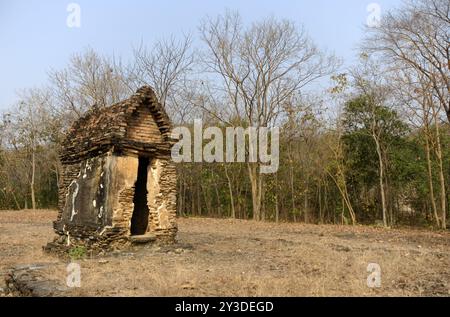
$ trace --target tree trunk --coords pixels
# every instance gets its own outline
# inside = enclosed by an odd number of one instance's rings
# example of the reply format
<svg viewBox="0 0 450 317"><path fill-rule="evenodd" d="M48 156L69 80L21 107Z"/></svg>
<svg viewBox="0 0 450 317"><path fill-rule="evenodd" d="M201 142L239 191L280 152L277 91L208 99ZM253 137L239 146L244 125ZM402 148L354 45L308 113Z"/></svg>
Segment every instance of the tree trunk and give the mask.
<svg viewBox="0 0 450 317"><path fill-rule="evenodd" d="M34 186L35 184L35 173L36 169L35 162L35 151L33 148L32 153L32 172L30 185L32 204L32 209L35 210L36 210L35 190Z"/></svg>
<svg viewBox="0 0 450 317"><path fill-rule="evenodd" d="M248 168L251 186L252 198L253 219L257 221L261 221L261 206L262 190L261 192L262 179L261 175L257 173L259 173L257 164L253 163L249 163Z"/></svg>
<svg viewBox="0 0 450 317"><path fill-rule="evenodd" d="M441 192L441 228L445 230L446 228L446 191L445 178L443 164L442 146L441 145L440 132L439 119L437 118L437 114L435 114L436 141L436 154L438 159L439 167L439 176Z"/></svg>
<svg viewBox="0 0 450 317"><path fill-rule="evenodd" d="M379 162L379 182L381 195L382 209L383 223L384 227L388 227L387 218L387 213L386 200L384 184L384 166L382 153L381 146L377 137L375 134L377 132L373 132L373 137L376 144L376 148L378 156Z"/></svg>
<svg viewBox="0 0 450 317"><path fill-rule="evenodd" d="M266 219L266 211L265 194L265 188L261 181L261 208L260 219L261 221L265 221Z"/></svg>
<svg viewBox="0 0 450 317"><path fill-rule="evenodd" d="M194 193L195 195L194 189L197 189L193 186L192 182L192 178L190 181L191 187L192 189L190 194L191 198L191 214L195 216L196 214L195 204L195 200Z"/></svg>
<svg viewBox="0 0 450 317"><path fill-rule="evenodd" d="M13 191L12 194L12 195L17 208L18 210L22 209L20 207L20 205L15 194L14 193Z"/></svg>
<svg viewBox="0 0 450 317"><path fill-rule="evenodd" d="M279 210L278 193L278 173L276 173L275 176L275 221L278 225L279 221Z"/></svg>
<svg viewBox="0 0 450 317"><path fill-rule="evenodd" d="M182 207L180 208L182 215L185 215L186 213L186 190L187 192L186 186L187 188L185 180L183 177L182 182L183 186L182 197Z"/></svg>
<svg viewBox="0 0 450 317"><path fill-rule="evenodd" d="M183 200L183 184L182 179L183 178L179 177L179 182L178 197L177 212L179 216L182 216Z"/></svg>
<svg viewBox="0 0 450 317"><path fill-rule="evenodd" d="M307 176L307 183L305 191L304 200L304 220L306 224L309 223L309 207L308 203L309 197L309 187L308 183L309 181Z"/></svg>
<svg viewBox="0 0 450 317"><path fill-rule="evenodd" d="M209 197L209 193L208 190L203 187L203 185L200 185L200 190L204 200L206 209L206 214L208 217L211 216L212 206L212 198ZM199 202L199 203L201 207L201 199ZM201 209L200 210L201 212Z"/></svg>
<svg viewBox="0 0 450 317"><path fill-rule="evenodd" d="M224 168L226 177L227 178L229 193L230 197L231 211L231 217L232 219L236 219L236 213L234 203L234 198L233 194L232 185L230 177L228 173L228 169L226 165L227 164L224 164Z"/></svg>
<svg viewBox="0 0 450 317"><path fill-rule="evenodd" d="M321 187L321 183L319 183L318 190L318 196L319 212L319 224L322 224L323 222L323 217L322 202Z"/></svg>
<svg viewBox="0 0 450 317"><path fill-rule="evenodd" d="M352 222L352 226L356 224L356 215L352 206L350 198L348 192L346 180L345 175L346 175L345 170L344 162L342 161L343 153L342 146L340 136L336 143L336 147L330 145L330 148L333 152L337 167L336 173L334 175L331 171L327 170L328 175L330 176L336 185L341 196L343 202L347 207L349 211ZM333 223L336 223L336 215L334 212L333 217Z"/></svg>
<svg viewBox="0 0 450 317"><path fill-rule="evenodd" d="M342 171L341 172L340 170L339 175L335 176L331 175L333 174L329 172L328 173L335 183L338 190L341 195L342 202L344 207L346 206L349 211L350 216L352 221L352 224L355 225L356 223L356 216L354 210L352 206L348 192L344 175L341 175ZM335 224L335 217L333 221Z"/></svg>
<svg viewBox="0 0 450 317"><path fill-rule="evenodd" d="M296 216L296 210L295 199L294 180L293 165L291 161L290 166L290 182L291 196L292 210L294 221L295 222L297 221Z"/></svg>
<svg viewBox="0 0 450 317"><path fill-rule="evenodd" d="M430 149L429 136L428 126L427 123L425 128L426 132L425 139L427 167L428 174L428 178L430 194L430 198L433 212L434 218L438 227L440 227L440 220L438 215L436 203L435 198L433 180L432 170L431 157Z"/></svg>
<svg viewBox="0 0 450 317"><path fill-rule="evenodd" d="M275 220L278 225L279 222L279 212L278 197L278 193L276 193L275 196Z"/></svg>

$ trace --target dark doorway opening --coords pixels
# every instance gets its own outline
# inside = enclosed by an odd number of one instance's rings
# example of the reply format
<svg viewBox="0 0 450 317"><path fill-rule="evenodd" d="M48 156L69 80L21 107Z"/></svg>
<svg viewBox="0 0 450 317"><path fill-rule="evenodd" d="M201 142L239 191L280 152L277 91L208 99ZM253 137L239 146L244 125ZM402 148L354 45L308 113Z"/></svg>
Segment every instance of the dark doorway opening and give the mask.
<svg viewBox="0 0 450 317"><path fill-rule="evenodd" d="M131 235L145 235L148 225L149 211L147 201L147 174L150 161L149 158L139 157L138 171L137 180L135 184L135 189L133 201L134 203L134 208L131 221Z"/></svg>

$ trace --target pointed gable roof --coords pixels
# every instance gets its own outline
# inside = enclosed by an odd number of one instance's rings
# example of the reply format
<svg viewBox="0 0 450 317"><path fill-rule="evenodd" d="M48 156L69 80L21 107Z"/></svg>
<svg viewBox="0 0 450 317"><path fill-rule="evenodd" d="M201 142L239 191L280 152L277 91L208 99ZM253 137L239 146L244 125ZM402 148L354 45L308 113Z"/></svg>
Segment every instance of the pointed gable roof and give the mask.
<svg viewBox="0 0 450 317"><path fill-rule="evenodd" d="M115 151L121 151L132 150L141 152L158 153L168 154L172 145L170 134L172 126L169 118L166 112L158 100L152 88L148 86L144 86L139 89L130 98L110 106L101 108L94 107L75 122L67 132L63 142L60 158L63 163L75 163L87 158L103 154L113 147ZM140 118L135 118L143 112L139 110L144 110L150 113L153 121L157 129L153 129L150 133L160 133L159 141L157 141L149 135L147 140L145 136L137 140L132 137L129 132Z"/></svg>

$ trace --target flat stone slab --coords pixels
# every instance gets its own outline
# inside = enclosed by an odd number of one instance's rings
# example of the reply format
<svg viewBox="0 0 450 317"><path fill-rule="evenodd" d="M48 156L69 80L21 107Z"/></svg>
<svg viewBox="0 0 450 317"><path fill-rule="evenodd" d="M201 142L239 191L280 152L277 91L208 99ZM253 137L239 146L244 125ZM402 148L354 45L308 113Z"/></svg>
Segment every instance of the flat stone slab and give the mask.
<svg viewBox="0 0 450 317"><path fill-rule="evenodd" d="M156 237L157 236L148 234L146 235L139 235L131 236L130 239L131 242L137 244L144 244L156 241Z"/></svg>
<svg viewBox="0 0 450 317"><path fill-rule="evenodd" d="M43 297L68 296L69 289L59 281L47 279L45 274L43 274L45 270L55 264L32 264L28 265L22 265L12 268L6 276L5 280L7 288L7 293L11 293L20 296Z"/></svg>

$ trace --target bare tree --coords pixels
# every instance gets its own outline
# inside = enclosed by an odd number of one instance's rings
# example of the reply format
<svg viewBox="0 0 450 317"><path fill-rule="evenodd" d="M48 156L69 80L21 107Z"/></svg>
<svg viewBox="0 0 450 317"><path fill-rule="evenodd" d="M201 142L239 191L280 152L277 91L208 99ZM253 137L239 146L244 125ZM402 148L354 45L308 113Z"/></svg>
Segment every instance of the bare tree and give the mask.
<svg viewBox="0 0 450 317"><path fill-rule="evenodd" d="M326 171L337 187L343 202L342 223L345 224L344 206L347 207L351 221L354 226L357 222L356 216L350 197L346 178L347 176L347 167L345 163L343 139L343 130L340 116L337 116L336 124L333 130L329 131L328 135L324 139L327 145L330 150L331 156L328 158L327 163Z"/></svg>
<svg viewBox="0 0 450 317"><path fill-rule="evenodd" d="M356 215L351 201L347 183L347 165L345 161L345 154L343 138L344 132L342 112L342 106L338 106L336 109L336 117L331 119L330 131L325 135L324 140L329 150L329 157L325 158L326 164L325 171L333 181L337 188L341 197L343 208L341 216L343 225L346 219L344 212L346 207L347 207L353 226L357 223ZM348 88L349 83L348 82L347 74L344 73L332 76L335 86L331 88L330 93L332 97L338 104L342 104L342 98L346 98L345 93Z"/></svg>
<svg viewBox="0 0 450 317"><path fill-rule="evenodd" d="M388 155L390 143L387 137L392 133L396 133L398 128L394 113L390 111L394 109L391 87L387 83L384 75L384 71L380 64L365 53L361 54L361 65L351 70L351 73L357 94L361 97L360 101L364 106L364 112L359 114L362 116L361 120L374 142L378 160L378 168L380 192L382 209L383 223L386 228L388 225L388 204L387 197L388 193L387 186L387 169ZM392 104L389 107L389 111L386 111L388 102ZM393 223L392 215L389 223ZM351 125L357 125L354 121ZM356 121L359 118L352 118Z"/></svg>
<svg viewBox="0 0 450 317"><path fill-rule="evenodd" d="M102 107L115 103L125 98L131 92L122 76L122 72L118 72L118 66L111 60L101 56L92 49L87 49L84 53L73 55L67 67L61 70L52 70L49 74L49 78L54 92L55 104L55 110L59 111L62 116L66 116L69 122L79 117L94 105Z"/></svg>
<svg viewBox="0 0 450 317"><path fill-rule="evenodd" d="M423 130L427 167L428 184L431 204L434 218L438 227L445 227L446 209L446 194L445 173L443 165L443 159L440 124L441 116L436 108L437 99L433 94L432 84L428 78L414 68L400 68L390 74L390 83L397 93L397 97L401 100L402 105L406 106L410 113L411 123ZM441 199L440 200L441 216L438 215L433 178L433 166L432 151L434 152L438 165L440 192ZM419 118L419 122L415 121Z"/></svg>
<svg viewBox="0 0 450 317"><path fill-rule="evenodd" d="M39 147L48 140L49 132L47 128L49 123L52 122L49 111L51 103L51 95L48 90L42 89L29 89L21 92L20 95L21 100L11 113L6 127L9 131L6 140L7 144L6 147L15 151L16 159L20 159L19 153L24 153L26 157L23 162L24 170L30 193L33 211L37 208L35 183L36 185L37 165ZM15 163L10 160L9 163ZM19 171L14 172L19 173Z"/></svg>
<svg viewBox="0 0 450 317"><path fill-rule="evenodd" d="M136 88L136 86L149 85L153 87L161 103L172 116L178 116L183 107L186 107L186 99L189 99L189 90L193 87L188 83L193 80L187 77L193 73L195 62L194 53L192 50L192 41L191 36L187 35L178 41L174 36L157 41L150 49L142 44L136 49L134 49L134 62L132 66L128 67L128 82Z"/></svg>
<svg viewBox="0 0 450 317"><path fill-rule="evenodd" d="M281 105L289 99L294 93L299 91L315 80L328 74L336 68L336 59L320 52L307 35L304 29L289 21L278 21L273 18L267 19L254 23L249 27L243 26L240 16L236 13L229 12L214 19L205 19L200 26L201 37L207 48L206 52L202 56L202 62L206 69L213 76L210 80L215 92L229 100L228 110L231 116L236 119L238 125L249 125L257 128L274 126L283 110ZM263 177L259 172L260 167L259 163L248 163L248 172L251 184L253 207L253 216L255 220L261 220L261 206L263 194ZM220 118L226 123L229 118Z"/></svg>
<svg viewBox="0 0 450 317"><path fill-rule="evenodd" d="M434 147L440 168L439 174L441 191L441 227L446 229L446 199L445 178L442 163L442 151L441 147L439 114L442 110L450 123L450 3L446 0L409 0L401 10L390 12L384 17L380 27L368 29L369 35L362 46L370 52L379 53L391 72L400 77L403 69L408 69L410 75L414 75L409 81L408 85L411 90L417 89L417 82L422 86L419 88L425 115L431 113L434 123L436 143Z"/></svg>
<svg viewBox="0 0 450 317"><path fill-rule="evenodd" d="M363 45L368 52L377 52L381 54L385 62L391 63L397 67L402 64L413 68L427 78L439 102L440 106L445 112L450 123L450 2L446 0L409 0L401 9L387 14L378 28L368 28L369 35Z"/></svg>

